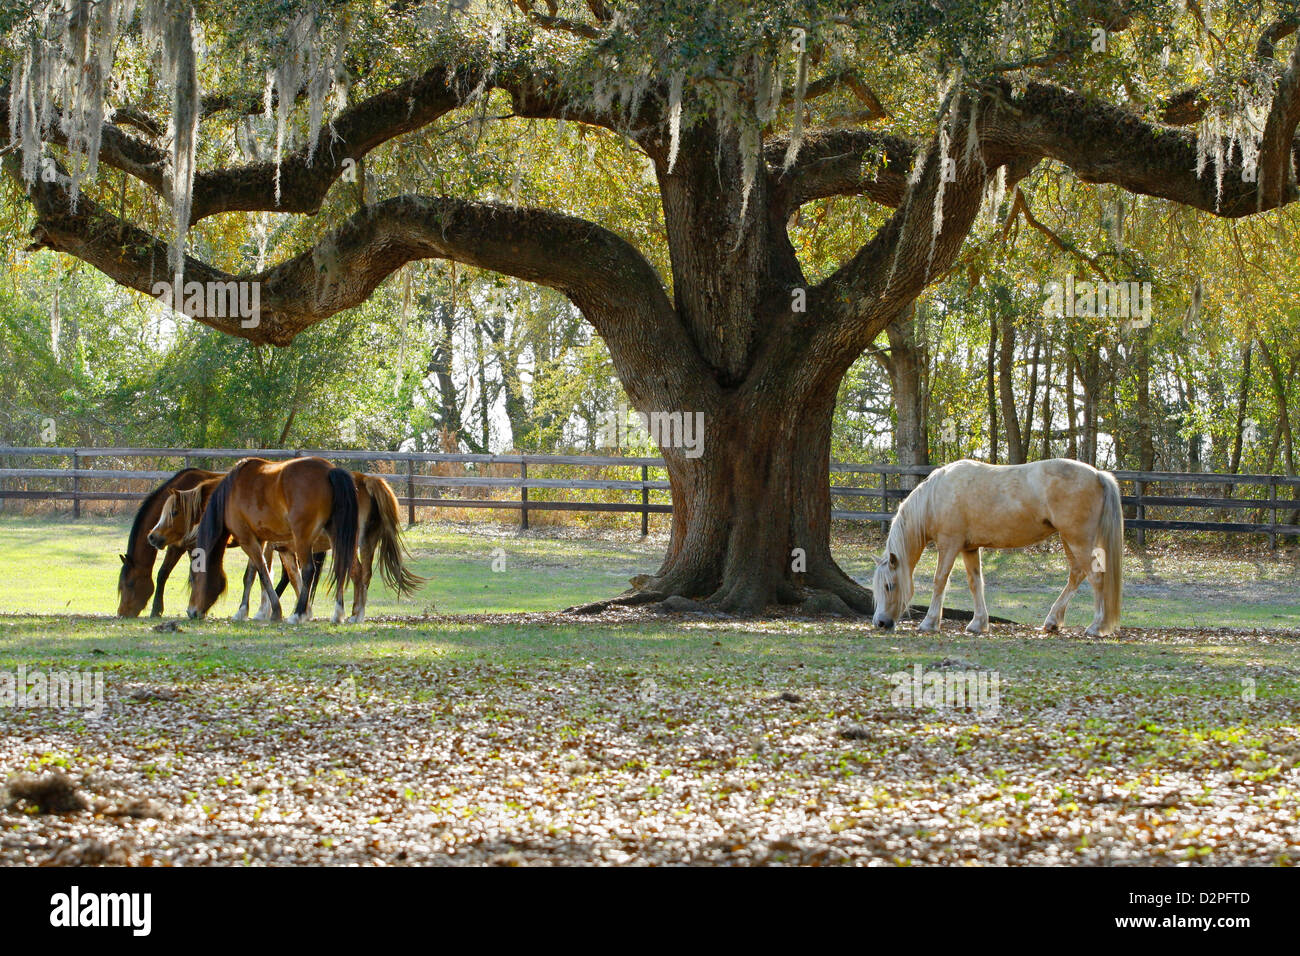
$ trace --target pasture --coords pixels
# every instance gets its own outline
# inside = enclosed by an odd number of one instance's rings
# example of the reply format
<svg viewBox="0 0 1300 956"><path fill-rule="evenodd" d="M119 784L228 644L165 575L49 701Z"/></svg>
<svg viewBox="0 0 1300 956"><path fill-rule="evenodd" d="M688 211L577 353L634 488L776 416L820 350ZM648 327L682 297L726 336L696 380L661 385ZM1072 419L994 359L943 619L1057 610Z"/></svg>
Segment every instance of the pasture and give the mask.
<svg viewBox="0 0 1300 956"><path fill-rule="evenodd" d="M184 575L170 582L165 622L111 617L125 521L0 518L0 670L102 672L103 715L42 707L0 708L0 766L10 791L0 797L0 863L264 864L577 863L861 864L988 863L1290 864L1300 860L1300 600L1296 554L1129 554L1123 627L1117 638L1083 638L1092 607L1086 584L1059 636L1035 630L1065 578L1059 546L985 555L990 611L1022 622L973 638L952 621L940 635L918 635L915 619L886 634L864 622L779 616L753 620L623 609L585 618L556 610L609 596L659 563L663 541L553 530L523 535L427 524L407 532L416 572L431 579L412 601L398 602L377 579L364 625L233 623L228 593L204 622L183 621ZM891 676L919 668L926 674L997 675L997 708L899 704ZM855 534L836 543L847 570L866 580L878 541ZM960 567L950 581L948 607L971 607ZM932 551L919 568L917 601L927 601ZM75 794L32 787L62 772Z"/></svg>

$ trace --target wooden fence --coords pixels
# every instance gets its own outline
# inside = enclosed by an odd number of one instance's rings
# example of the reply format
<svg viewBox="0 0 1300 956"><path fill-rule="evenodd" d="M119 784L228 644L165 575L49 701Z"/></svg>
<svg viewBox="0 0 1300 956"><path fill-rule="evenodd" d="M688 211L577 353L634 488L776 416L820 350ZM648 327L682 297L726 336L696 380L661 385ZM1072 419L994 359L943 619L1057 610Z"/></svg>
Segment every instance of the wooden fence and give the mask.
<svg viewBox="0 0 1300 956"><path fill-rule="evenodd" d="M530 511L619 512L639 514L642 534L648 533L650 515L672 513L668 485L660 458L507 454L503 455L295 449L227 449L16 447L0 446L0 508L7 499L72 502L73 515L79 518L83 501L137 501L178 468L193 466L221 470L249 454L275 459L315 454L338 462L387 463L394 471L366 471L389 482L408 511L408 522L415 523L417 507L506 509L519 512L521 528L528 529ZM1125 504L1127 526L1135 532L1137 546L1144 546L1146 530L1214 532L1265 535L1274 548L1279 535L1300 535L1300 476L1116 471ZM912 484L932 467L871 464L831 463L832 499L875 503L874 510L835 507L832 518L886 523ZM552 477L537 474L550 466L629 471L635 476L628 479ZM622 492L627 501L555 500L535 495L556 492ZM466 475L426 474L434 466L463 465ZM484 475L492 465L517 468L517 477ZM139 459L153 459L154 468L127 468L125 463ZM509 492L510 497L491 497L492 491ZM477 497L461 497L455 491L479 493ZM32 467L33 462L49 463L50 467ZM1233 496L1243 489L1255 494ZM112 467L90 467L107 461Z"/></svg>

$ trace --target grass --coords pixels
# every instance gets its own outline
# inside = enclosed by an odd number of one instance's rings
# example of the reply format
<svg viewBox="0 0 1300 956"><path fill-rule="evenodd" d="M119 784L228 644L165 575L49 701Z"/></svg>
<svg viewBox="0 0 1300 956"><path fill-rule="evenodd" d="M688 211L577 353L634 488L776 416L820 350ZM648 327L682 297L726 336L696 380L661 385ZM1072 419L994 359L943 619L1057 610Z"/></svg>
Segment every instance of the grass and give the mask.
<svg viewBox="0 0 1300 956"><path fill-rule="evenodd" d="M421 526L408 533L417 571L431 579L413 602L400 603L378 586L364 625L231 622L229 596L208 620L158 632L153 621L114 618L116 568L128 528L121 520L0 518L0 673L37 668L102 672L108 704L100 721L74 710L0 708L0 788L11 773L65 770L90 800L89 812L50 815L0 794L0 863L787 862L1292 863L1300 844L1297 647L1300 633L1295 557L1130 555L1124 630L1117 639L1085 640L1077 629L1049 637L1019 626L974 639L952 624L942 635L874 631L867 622L778 618L741 621L618 612L591 619L541 613L611 595L658 564L664 542L611 535L585 539ZM1064 577L1057 550L988 555L989 600L994 612L1036 624ZM1001 712L990 719L959 708L898 706L890 676L922 669L998 674ZM844 536L836 551L860 578L871 566L871 541ZM1087 623L1091 602L1085 588L1069 617L1073 629ZM169 618L184 605L183 576L169 590ZM951 605L970 600L958 571L951 582ZM492 571L493 549L504 549L505 571Z"/></svg>
<svg viewBox="0 0 1300 956"><path fill-rule="evenodd" d="M553 529L527 534L420 524L406 533L416 571L429 581L411 600L398 600L376 577L368 607L370 616L548 611L612 596L626 588L631 575L653 572L663 556L663 540L642 541L629 535L558 537ZM1292 627L1300 625L1300 555L1153 552L1126 557L1124 624L1139 627ZM44 614L112 614L116 607L117 554L124 550L130 525L121 519L4 517L0 519L0 611ZM1065 581L1065 561L1058 544L1028 550L984 553L986 596L991 613L1027 624L1039 624ZM844 534L835 550L844 568L861 581L868 582L876 545L865 536ZM232 586L211 613L228 618L237 603L243 556L231 554L226 563ZM946 601L948 607L971 608L971 600L960 563L951 576ZM187 593L184 573L175 572L167 590L167 615L182 615ZM1072 604L1067 625L1083 627L1091 618L1091 593L1085 583ZM931 548L918 567L916 603L928 604L935 558ZM317 614L329 607L318 599Z"/></svg>

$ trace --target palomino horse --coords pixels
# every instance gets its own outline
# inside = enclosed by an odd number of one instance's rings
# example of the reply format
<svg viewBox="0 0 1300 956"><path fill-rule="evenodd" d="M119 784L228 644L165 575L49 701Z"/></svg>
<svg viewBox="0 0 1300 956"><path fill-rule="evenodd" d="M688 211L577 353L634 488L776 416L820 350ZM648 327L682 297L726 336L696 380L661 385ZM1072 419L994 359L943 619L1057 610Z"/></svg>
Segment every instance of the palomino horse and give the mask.
<svg viewBox="0 0 1300 956"><path fill-rule="evenodd" d="M1054 459L1019 465L992 465L964 459L935 470L908 495L891 522L885 554L877 559L872 591L876 603L873 619L876 625L890 629L906 610L913 594L913 572L927 544L933 540L939 550L931 605L920 625L922 631L936 631L940 624L945 587L957 554L962 554L976 609L966 631L981 633L988 629L989 617L984 597L980 548L1022 548L1059 532L1070 567L1068 582L1043 623L1046 631L1057 631L1076 590L1086 576L1094 592L1095 615L1085 634L1095 637L1115 632L1120 616L1122 588L1123 520L1119 488L1113 476L1073 459Z"/></svg>
<svg viewBox="0 0 1300 956"><path fill-rule="evenodd" d="M204 480L193 488L170 491L159 513L157 521L147 536L149 544L158 550L177 548L187 552L194 548L200 518L212 492L224 477L223 472ZM297 564L286 545L267 542L264 549L264 559L269 568L273 553L279 551L282 567L281 580L276 588L277 595L282 595L287 584L293 580L296 594L301 585ZM245 572L242 599L233 619L242 620L248 616L249 597L256 570L250 561ZM321 534L316 543L315 563L319 567L329 546L328 538ZM259 618L270 614L270 600L264 593Z"/></svg>
<svg viewBox="0 0 1300 956"><path fill-rule="evenodd" d="M383 478L352 471L357 490L360 537L359 559L353 566L354 602L349 624L363 622L375 555L379 555L381 576L400 596L410 594L424 582L404 565L405 547L401 540L397 497ZM192 546L197 536L197 526L212 492L220 480L219 476L200 483L195 488L170 495L149 538L157 546L175 544ZM265 560L270 561L270 547L279 550L287 577L293 579L296 591L301 585L298 566L287 543L266 542ZM251 563L245 574L243 598L234 619L247 618L250 589L256 570ZM331 544L327 535L321 533L312 544L314 564L319 568ZM269 616L271 604L264 593L262 606L256 617ZM313 595L319 578L318 574L313 581ZM283 580L276 593L283 593Z"/></svg>

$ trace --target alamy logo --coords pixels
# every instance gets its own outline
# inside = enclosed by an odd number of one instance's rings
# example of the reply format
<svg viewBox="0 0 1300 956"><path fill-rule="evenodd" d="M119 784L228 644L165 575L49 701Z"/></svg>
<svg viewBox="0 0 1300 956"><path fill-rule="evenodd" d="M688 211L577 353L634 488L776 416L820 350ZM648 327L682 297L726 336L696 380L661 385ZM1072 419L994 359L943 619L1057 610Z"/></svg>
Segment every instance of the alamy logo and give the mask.
<svg viewBox="0 0 1300 956"><path fill-rule="evenodd" d="M56 893L51 898L50 924L55 927L66 928L89 927L129 927L137 937L148 936L151 931L151 893L81 893L78 886L73 885L68 893Z"/></svg>
<svg viewBox="0 0 1300 956"><path fill-rule="evenodd" d="M1043 315L1054 317L1081 317L1108 316L1126 319L1131 327L1139 328L1149 326L1152 309L1152 286L1150 282L1100 282L1078 281L1068 275L1064 284L1054 281L1047 283L1043 290L1049 294L1043 305Z"/></svg>
<svg viewBox="0 0 1300 956"><path fill-rule="evenodd" d="M241 327L250 329L260 325L260 282L239 281L179 282L174 283L162 281L154 284L151 292L162 304L193 318L239 318Z"/></svg>
<svg viewBox="0 0 1300 956"><path fill-rule="evenodd" d="M916 664L911 673L900 671L888 676L893 687L890 698L892 707L972 708L981 716L997 716L1000 709L1000 676L998 672L980 669L929 671Z"/></svg>
<svg viewBox="0 0 1300 956"><path fill-rule="evenodd" d="M26 670L26 665L19 665L17 671L0 671L0 707L13 708L34 708L81 709L97 718L102 716L104 709L104 674L100 672Z"/></svg>
<svg viewBox="0 0 1300 956"><path fill-rule="evenodd" d="M603 448L615 448L631 442L648 437L661 449L682 448L687 458L700 458L703 452L705 422L703 412L673 412L657 411L646 413L631 409L621 402L617 413L605 413L600 417L597 429L597 446Z"/></svg>

